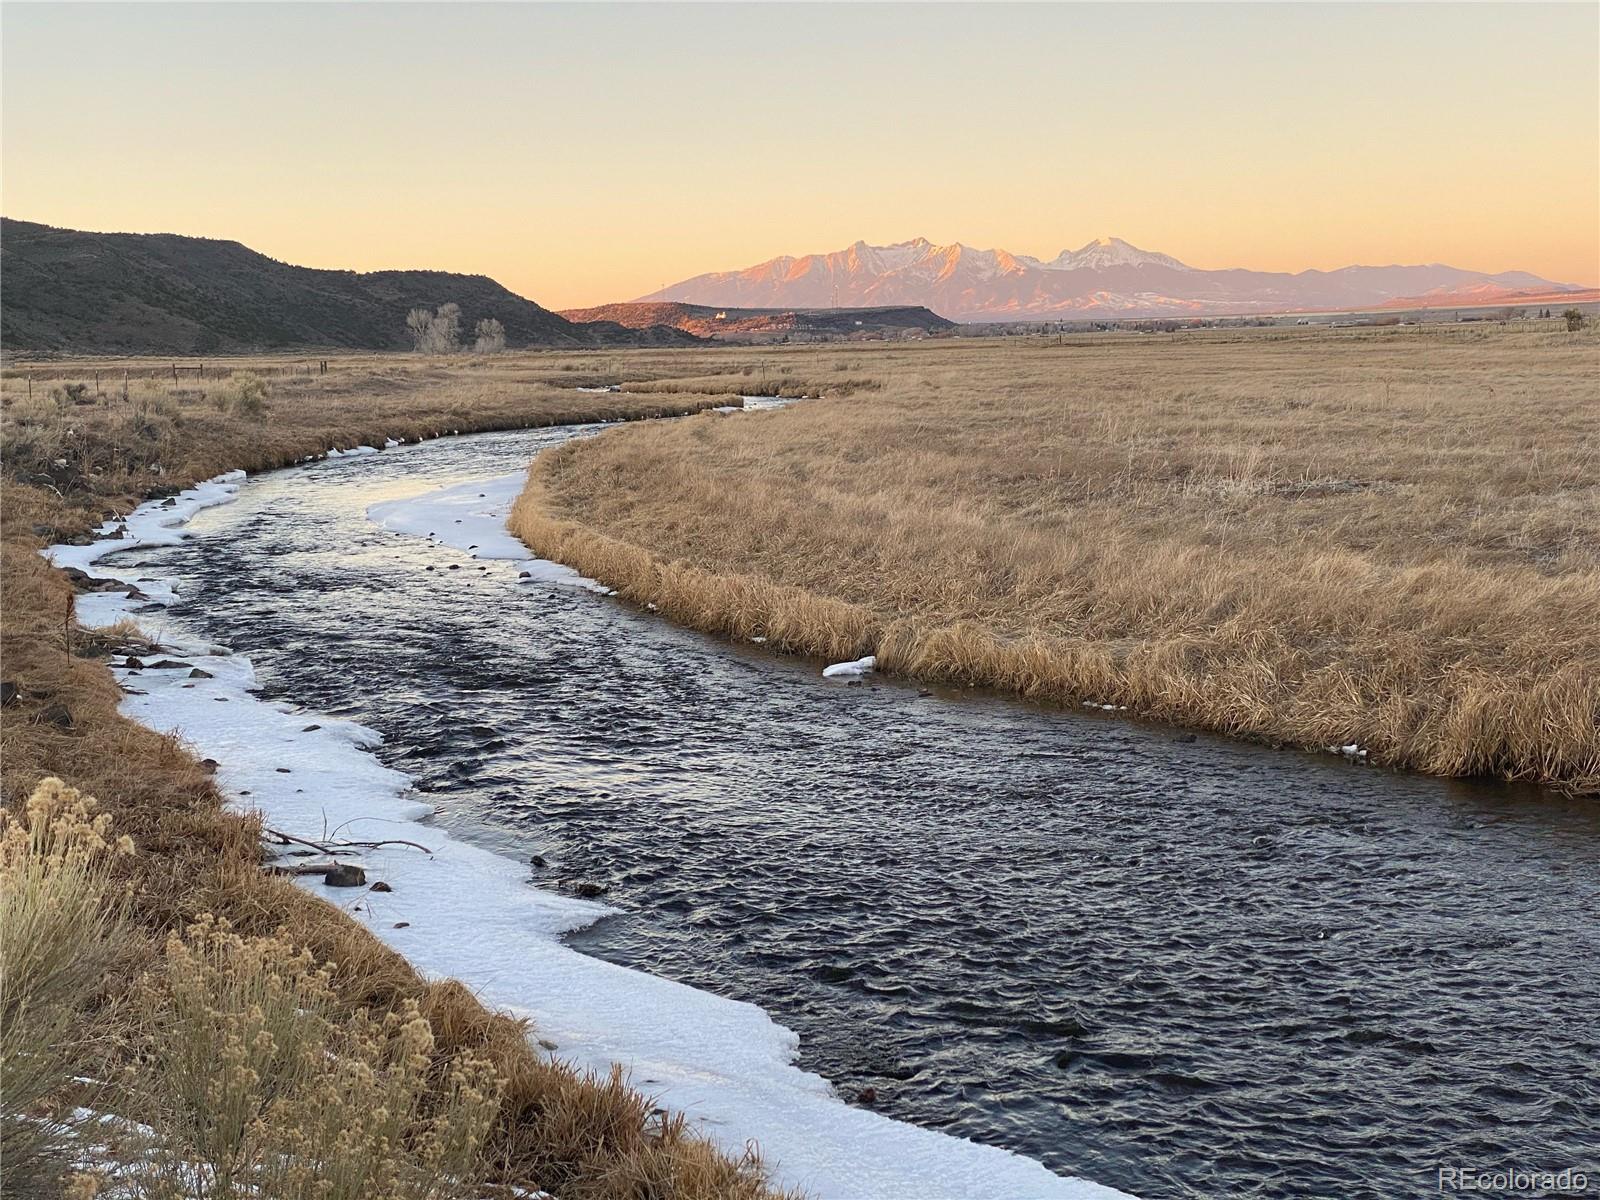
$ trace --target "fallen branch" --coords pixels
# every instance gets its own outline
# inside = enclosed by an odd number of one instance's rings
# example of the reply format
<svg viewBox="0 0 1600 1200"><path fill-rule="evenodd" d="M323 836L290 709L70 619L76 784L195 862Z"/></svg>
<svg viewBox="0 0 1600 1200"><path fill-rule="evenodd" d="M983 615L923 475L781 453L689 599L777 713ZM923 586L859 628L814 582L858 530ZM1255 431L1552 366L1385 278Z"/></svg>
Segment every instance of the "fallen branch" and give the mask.
<svg viewBox="0 0 1600 1200"><path fill-rule="evenodd" d="M418 843L402 839L386 839L374 841L343 841L333 844L342 848L360 848L371 849L389 845L402 845L417 849L431 856L434 852L429 848Z"/></svg>
<svg viewBox="0 0 1600 1200"><path fill-rule="evenodd" d="M279 830L268 827L263 827L263 833L278 839L279 844L299 844L316 850L323 853L331 854L332 852L329 848L321 844L291 835Z"/></svg>
<svg viewBox="0 0 1600 1200"><path fill-rule="evenodd" d="M350 841L344 840L322 843L304 839L270 827L263 827L264 833L278 839L279 844L298 844L332 856L339 849L374 849L387 845L402 845L417 849L431 856L434 852L430 848L415 842L402 839L386 839L370 841Z"/></svg>
<svg viewBox="0 0 1600 1200"><path fill-rule="evenodd" d="M312 876L316 875L325 876L342 864L334 863L318 863L306 864L302 863L290 865L272 864L266 867L267 874L283 876Z"/></svg>

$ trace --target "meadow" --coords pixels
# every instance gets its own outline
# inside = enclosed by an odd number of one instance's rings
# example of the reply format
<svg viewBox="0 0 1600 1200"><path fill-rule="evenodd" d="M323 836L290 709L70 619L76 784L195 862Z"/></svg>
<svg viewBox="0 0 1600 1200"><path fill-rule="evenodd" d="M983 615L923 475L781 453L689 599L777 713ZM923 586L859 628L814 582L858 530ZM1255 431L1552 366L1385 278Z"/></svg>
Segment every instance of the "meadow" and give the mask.
<svg viewBox="0 0 1600 1200"><path fill-rule="evenodd" d="M999 689L1049 703L1125 706L1129 715L1295 747L1355 747L1374 763L1446 775L1490 775L1594 792L1600 781L1600 337L1549 320L1494 325L1209 331L770 350L792 393L823 396L776 413L702 416L665 426L624 428L538 459L511 526L537 553L560 560L691 627L833 660L876 654L880 670L952 686ZM691 384L708 392L737 386L736 378L710 373ZM640 381L658 394L675 381Z"/></svg>

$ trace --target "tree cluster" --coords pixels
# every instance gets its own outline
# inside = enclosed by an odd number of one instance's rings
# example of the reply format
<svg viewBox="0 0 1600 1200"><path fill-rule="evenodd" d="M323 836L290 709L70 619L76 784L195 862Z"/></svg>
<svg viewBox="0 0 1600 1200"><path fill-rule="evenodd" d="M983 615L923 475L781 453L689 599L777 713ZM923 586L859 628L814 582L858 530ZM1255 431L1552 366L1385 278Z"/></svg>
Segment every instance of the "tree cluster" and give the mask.
<svg viewBox="0 0 1600 1200"><path fill-rule="evenodd" d="M460 307L453 303L445 303L432 312L424 307L413 308L407 316L407 328L413 340L416 353L442 355L460 352L462 319ZM506 348L506 335L502 323L492 317L478 320L473 331L473 351L482 354L498 353Z"/></svg>

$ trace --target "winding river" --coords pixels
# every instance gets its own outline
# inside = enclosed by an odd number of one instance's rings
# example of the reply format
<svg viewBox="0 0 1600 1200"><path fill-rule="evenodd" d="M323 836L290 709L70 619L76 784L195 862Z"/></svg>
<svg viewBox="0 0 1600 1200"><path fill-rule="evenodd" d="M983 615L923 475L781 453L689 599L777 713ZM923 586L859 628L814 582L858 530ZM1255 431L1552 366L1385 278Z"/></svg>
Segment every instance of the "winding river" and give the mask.
<svg viewBox="0 0 1600 1200"><path fill-rule="evenodd" d="M477 435L296 467L249 480L235 503L200 513L184 546L140 551L134 559L178 586L170 620L252 656L267 693L381 730L384 759L414 775L452 834L527 861L548 887L599 885L623 912L568 939L587 953L759 1004L801 1035L801 1064L832 1079L844 1096L909 1121L1003 1147L1143 1196L1396 1196L1435 1191L1440 1166L1600 1169L1600 806L1530 790L1385 773L1330 756L1274 751L1094 712L1050 710L991 696L928 691L889 679L823 680L818 663L692 634L606 595L518 580L515 566L380 528L365 516L370 504L521 470L532 454L593 427Z"/></svg>

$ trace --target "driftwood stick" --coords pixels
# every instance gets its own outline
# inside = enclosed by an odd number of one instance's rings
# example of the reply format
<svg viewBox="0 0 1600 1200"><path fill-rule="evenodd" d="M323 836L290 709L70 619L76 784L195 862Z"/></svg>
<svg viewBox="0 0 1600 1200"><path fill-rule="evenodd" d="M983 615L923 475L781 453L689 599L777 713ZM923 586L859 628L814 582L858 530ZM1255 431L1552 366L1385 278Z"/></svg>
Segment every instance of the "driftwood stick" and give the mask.
<svg viewBox="0 0 1600 1200"><path fill-rule="evenodd" d="M415 848L431 856L434 852L430 848L415 842L403 839L387 839L375 841L342 841L334 844L342 848L377 848L382 846L396 844Z"/></svg>
<svg viewBox="0 0 1600 1200"><path fill-rule="evenodd" d="M280 844L286 844L293 843L305 846L326 854L333 853L327 846L288 834L280 830L264 826L263 831L279 840Z"/></svg>
<svg viewBox="0 0 1600 1200"><path fill-rule="evenodd" d="M269 874L283 876L305 876L320 875L325 876L340 864L326 863L316 864L272 865L266 868Z"/></svg>
<svg viewBox="0 0 1600 1200"><path fill-rule="evenodd" d="M347 841L343 840L321 843L297 837L271 827L263 827L264 832L278 839L281 844L296 843L332 856L337 849L351 849L356 848L373 849L386 845L398 844L414 848L430 855L434 853L430 848L415 842L403 839L387 839L371 841Z"/></svg>

